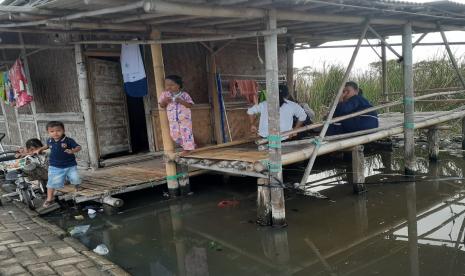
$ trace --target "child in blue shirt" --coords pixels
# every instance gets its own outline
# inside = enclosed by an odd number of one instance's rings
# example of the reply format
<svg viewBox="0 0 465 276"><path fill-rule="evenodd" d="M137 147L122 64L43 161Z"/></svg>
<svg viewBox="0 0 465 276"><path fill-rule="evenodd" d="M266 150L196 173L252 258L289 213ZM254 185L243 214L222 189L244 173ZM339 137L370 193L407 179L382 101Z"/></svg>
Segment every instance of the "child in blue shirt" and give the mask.
<svg viewBox="0 0 465 276"><path fill-rule="evenodd" d="M37 154L49 148L50 150L47 188L47 198L43 205L44 209L48 207L53 203L53 198L55 190L58 189L63 188L65 180L68 180L71 184L75 186L77 192L81 183L77 168L77 164L75 154L81 150L80 145L76 143L74 139L70 138L65 135L64 123L57 121L52 121L47 124L46 129L50 137L47 141L47 145L37 150Z"/></svg>

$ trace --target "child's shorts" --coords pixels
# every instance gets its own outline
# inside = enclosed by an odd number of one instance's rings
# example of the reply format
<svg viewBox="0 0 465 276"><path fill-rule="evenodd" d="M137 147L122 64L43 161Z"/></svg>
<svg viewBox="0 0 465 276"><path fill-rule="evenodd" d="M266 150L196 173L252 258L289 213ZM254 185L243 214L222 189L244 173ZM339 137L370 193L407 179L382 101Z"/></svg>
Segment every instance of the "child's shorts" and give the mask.
<svg viewBox="0 0 465 276"><path fill-rule="evenodd" d="M48 171L48 177L47 188L58 189L63 188L65 180L67 180L73 185L80 185L81 181L78 173L77 166L70 167L66 168L59 168L51 166L49 166Z"/></svg>

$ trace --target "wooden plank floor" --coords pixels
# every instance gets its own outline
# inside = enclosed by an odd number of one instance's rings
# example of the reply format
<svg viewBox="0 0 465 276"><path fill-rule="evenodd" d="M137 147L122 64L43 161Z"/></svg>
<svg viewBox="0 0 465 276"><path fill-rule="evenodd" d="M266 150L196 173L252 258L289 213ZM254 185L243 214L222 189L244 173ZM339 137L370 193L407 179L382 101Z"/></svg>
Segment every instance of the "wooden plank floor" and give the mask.
<svg viewBox="0 0 465 276"><path fill-rule="evenodd" d="M107 195L113 195L159 185L166 183L165 179L166 175L162 157L154 157L154 159L106 168L102 168L95 171L82 171L81 173L83 191L75 192L73 185L67 185L59 191L64 194L59 197L63 200L73 200L77 203L101 198Z"/></svg>

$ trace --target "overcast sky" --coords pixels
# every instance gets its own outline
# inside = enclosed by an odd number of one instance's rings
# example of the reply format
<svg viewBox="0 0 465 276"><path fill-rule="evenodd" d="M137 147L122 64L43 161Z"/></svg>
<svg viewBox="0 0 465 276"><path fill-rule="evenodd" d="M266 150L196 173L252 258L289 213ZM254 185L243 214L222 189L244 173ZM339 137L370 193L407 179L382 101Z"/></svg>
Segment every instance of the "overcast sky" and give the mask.
<svg viewBox="0 0 465 276"><path fill-rule="evenodd" d="M347 65L351 57L354 48L341 48L337 49L316 49L295 51L294 66L298 68L309 66L316 68L322 68L324 63L329 64L338 64ZM433 58L438 55L442 55L445 50L444 46L419 46L414 48L413 55L413 61L416 62ZM370 47L365 48L361 48L353 69L357 71L367 69L371 62L379 61L379 58ZM460 32L446 32L447 37L450 42L465 42L465 32ZM443 42L439 33L429 33L421 42ZM457 58L461 57L465 55L465 45L461 46L451 46L452 51L454 52ZM346 40L337 42L327 43L323 45L344 45L348 44L352 45L356 44L357 40ZM391 36L387 41L391 43L401 43L401 36ZM387 49L387 59L393 59L397 57ZM398 53L402 52L401 46L393 47ZM378 44L380 40L369 40L373 44ZM417 0L412 2L432 2L428 0ZM413 36L413 42L421 35L419 34ZM465 0L456 0L455 2L465 3ZM379 54L382 52L378 46L376 49ZM363 42L366 44L366 40Z"/></svg>

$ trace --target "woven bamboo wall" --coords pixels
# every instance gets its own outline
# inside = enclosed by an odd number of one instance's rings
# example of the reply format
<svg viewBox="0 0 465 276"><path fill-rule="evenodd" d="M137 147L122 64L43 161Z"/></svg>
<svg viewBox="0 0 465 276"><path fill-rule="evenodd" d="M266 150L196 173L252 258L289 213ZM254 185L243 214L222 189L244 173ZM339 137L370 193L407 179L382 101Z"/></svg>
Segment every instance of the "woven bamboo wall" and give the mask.
<svg viewBox="0 0 465 276"><path fill-rule="evenodd" d="M8 124L9 128L10 136L8 140L8 144L11 145L21 145L19 130L17 119L15 115L15 112L14 107L7 105L6 104L5 109L6 119L8 120Z"/></svg>
<svg viewBox="0 0 465 276"><path fill-rule="evenodd" d="M30 56L28 58L30 73L37 113L81 112L80 105L75 60L73 50L68 49L64 50L46 50Z"/></svg>

